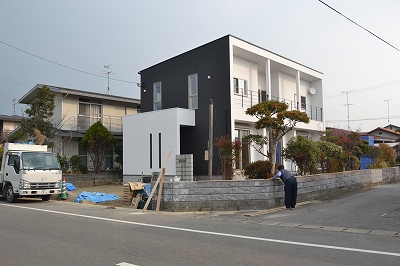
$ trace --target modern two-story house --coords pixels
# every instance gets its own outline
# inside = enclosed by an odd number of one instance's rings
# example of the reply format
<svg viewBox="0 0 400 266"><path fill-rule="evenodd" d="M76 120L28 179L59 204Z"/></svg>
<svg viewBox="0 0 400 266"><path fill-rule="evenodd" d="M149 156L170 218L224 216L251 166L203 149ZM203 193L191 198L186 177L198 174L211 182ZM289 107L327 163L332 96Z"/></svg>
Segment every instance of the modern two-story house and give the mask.
<svg viewBox="0 0 400 266"><path fill-rule="evenodd" d="M286 102L290 108L306 112L311 120L309 124L299 123L295 129L287 134L278 148L278 162L284 163L289 169L293 166L287 162L282 162L280 151L291 137L299 135L318 140L321 131L325 130L323 86L323 74L320 72L231 35L223 37L149 67L140 71L141 79L141 114L124 117L124 130L131 132L128 139L124 131L124 151L135 150L128 156L124 155L124 180L132 180L138 177L160 171L171 150L173 155L166 169L166 176L181 176L182 169L187 170L183 163L187 158L181 155L189 155L193 177L185 180L201 179L208 178L210 168L213 176L218 176L221 165L217 147L213 149L211 169L207 160L207 153L210 134L210 103L213 103L212 128L213 138L228 135L231 140L240 139L251 133L266 134L255 129L256 119L245 114L246 109L260 102L268 100L277 100ZM247 163L266 159L244 141L241 153L242 162L235 167L242 169ZM141 131L135 131L134 127L140 127ZM266 152L269 147L264 147Z"/></svg>
<svg viewBox="0 0 400 266"><path fill-rule="evenodd" d="M55 107L52 122L55 127L55 134L53 151L68 158L76 154L81 156L84 164L88 165L89 171L92 167L87 152L82 149L80 142L84 135L91 125L99 121L110 131L119 142L122 142L122 135L123 129L122 116L136 114L140 112L140 100L136 99L111 95L72 89L46 85L51 91L55 93ZM37 91L45 85L39 84L33 88L19 100L20 103L28 104L36 97ZM105 169L113 169L114 165L114 155L112 151L106 156Z"/></svg>

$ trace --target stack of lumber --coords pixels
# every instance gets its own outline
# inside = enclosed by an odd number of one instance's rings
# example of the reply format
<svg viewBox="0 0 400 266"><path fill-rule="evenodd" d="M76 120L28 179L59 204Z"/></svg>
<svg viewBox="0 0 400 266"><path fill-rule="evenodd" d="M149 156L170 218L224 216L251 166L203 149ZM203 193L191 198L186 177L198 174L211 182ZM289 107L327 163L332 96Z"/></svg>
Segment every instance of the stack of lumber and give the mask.
<svg viewBox="0 0 400 266"><path fill-rule="evenodd" d="M123 199L124 204L130 205L132 204L132 200L137 197L137 191L142 190L143 190L143 186L141 182L127 182L129 183L125 183L123 187L124 194Z"/></svg>

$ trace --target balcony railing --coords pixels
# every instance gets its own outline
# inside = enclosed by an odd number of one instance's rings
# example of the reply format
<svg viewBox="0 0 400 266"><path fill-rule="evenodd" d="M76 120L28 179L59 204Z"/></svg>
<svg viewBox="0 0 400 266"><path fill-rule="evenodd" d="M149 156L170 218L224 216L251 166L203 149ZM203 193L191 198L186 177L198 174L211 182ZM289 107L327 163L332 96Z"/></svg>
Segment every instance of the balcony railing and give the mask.
<svg viewBox="0 0 400 266"><path fill-rule="evenodd" d="M251 107L259 103L266 101L269 98L265 91L250 91L248 90L246 95L242 90L239 94L235 93L234 96L233 106L239 107L246 109ZM286 99L277 97L271 97L271 100L276 100L281 102L285 102L288 106L288 110L298 110L306 112L310 119L316 121L323 121L323 108L315 106L306 104L302 104L296 101Z"/></svg>
<svg viewBox="0 0 400 266"><path fill-rule="evenodd" d="M78 117L77 125L78 127L78 131L85 131L89 129L89 127L98 121L102 121L101 122L105 128L106 127L110 132L122 133L122 117L118 116L103 115L95 114L80 114Z"/></svg>

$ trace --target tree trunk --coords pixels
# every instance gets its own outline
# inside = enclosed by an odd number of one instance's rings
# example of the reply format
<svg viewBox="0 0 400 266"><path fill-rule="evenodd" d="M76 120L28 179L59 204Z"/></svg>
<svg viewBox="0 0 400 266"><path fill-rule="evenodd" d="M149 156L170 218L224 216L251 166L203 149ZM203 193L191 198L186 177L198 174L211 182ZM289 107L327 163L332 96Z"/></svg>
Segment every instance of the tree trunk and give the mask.
<svg viewBox="0 0 400 266"><path fill-rule="evenodd" d="M270 129L269 136L269 150L271 166L271 174L274 175L275 175L276 156L277 143L278 143L273 137L272 131Z"/></svg>

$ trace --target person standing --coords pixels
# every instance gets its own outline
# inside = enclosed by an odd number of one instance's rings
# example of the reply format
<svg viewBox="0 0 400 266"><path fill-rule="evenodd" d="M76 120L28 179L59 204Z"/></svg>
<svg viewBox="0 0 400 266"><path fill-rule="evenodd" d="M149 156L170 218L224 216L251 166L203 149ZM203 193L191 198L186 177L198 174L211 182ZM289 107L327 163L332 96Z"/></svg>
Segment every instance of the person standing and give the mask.
<svg viewBox="0 0 400 266"><path fill-rule="evenodd" d="M276 175L271 178L274 179L274 180L280 178L284 183L285 201L285 205L287 209L294 209L296 204L297 196L297 180L288 170L284 169L284 165L279 165L278 167L278 171Z"/></svg>

